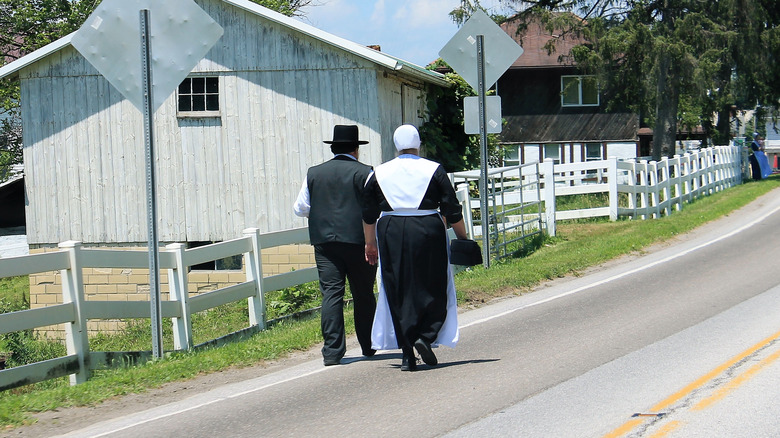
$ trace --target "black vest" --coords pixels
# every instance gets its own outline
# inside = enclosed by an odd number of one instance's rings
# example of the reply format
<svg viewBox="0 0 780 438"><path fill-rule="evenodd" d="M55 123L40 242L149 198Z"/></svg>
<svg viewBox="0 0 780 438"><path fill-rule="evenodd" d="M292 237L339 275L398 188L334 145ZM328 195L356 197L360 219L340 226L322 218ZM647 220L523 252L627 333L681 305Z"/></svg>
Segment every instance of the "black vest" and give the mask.
<svg viewBox="0 0 780 438"><path fill-rule="evenodd" d="M364 185L371 170L370 166L344 156L336 156L331 160L310 168L307 174L307 183L310 195L309 232L311 245L315 245L330 242L352 243L361 245L365 244L362 225L362 193Z"/></svg>

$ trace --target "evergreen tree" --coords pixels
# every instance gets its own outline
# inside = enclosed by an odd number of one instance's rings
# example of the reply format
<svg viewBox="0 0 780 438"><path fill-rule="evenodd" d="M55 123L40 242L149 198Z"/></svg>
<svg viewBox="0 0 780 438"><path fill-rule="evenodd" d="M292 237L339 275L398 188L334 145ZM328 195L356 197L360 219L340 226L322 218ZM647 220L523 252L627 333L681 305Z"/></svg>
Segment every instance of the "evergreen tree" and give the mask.
<svg viewBox="0 0 780 438"><path fill-rule="evenodd" d="M673 153L678 128L682 125L690 128L701 124L719 143L728 139L730 113L734 108L753 109L756 105L775 106L780 96L777 61L780 57L779 13L773 0L507 0L522 9L517 18L523 20L533 15L541 18L550 29L562 29L585 37L588 42L561 56L570 56L587 72L599 75L601 87L608 87L611 94L638 113L654 130L652 155L654 159ZM569 11L575 14L553 14L552 11ZM716 127L713 116L716 112L720 114Z"/></svg>

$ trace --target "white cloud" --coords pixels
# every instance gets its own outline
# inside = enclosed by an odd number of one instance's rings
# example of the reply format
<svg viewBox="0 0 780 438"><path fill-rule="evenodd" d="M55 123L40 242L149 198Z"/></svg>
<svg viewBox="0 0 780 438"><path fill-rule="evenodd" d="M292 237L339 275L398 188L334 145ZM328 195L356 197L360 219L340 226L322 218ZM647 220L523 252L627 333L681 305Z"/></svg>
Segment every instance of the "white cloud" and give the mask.
<svg viewBox="0 0 780 438"><path fill-rule="evenodd" d="M386 9L385 0L377 0L374 5L370 20L373 26L384 25L386 24Z"/></svg>
<svg viewBox="0 0 780 438"><path fill-rule="evenodd" d="M432 28L436 28L443 25L453 25L448 14L459 5L459 0L406 0L398 9L394 18L405 23L405 26L411 29Z"/></svg>

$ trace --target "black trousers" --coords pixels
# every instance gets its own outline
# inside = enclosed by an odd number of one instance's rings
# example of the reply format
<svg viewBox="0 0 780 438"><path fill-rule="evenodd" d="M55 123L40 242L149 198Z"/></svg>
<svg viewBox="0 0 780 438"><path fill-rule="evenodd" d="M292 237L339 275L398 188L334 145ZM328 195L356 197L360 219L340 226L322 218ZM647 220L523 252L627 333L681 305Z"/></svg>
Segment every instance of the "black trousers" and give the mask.
<svg viewBox="0 0 780 438"><path fill-rule="evenodd" d="M341 359L346 351L346 347L343 309L346 280L348 279L353 300L355 327L358 340L364 353L371 349L371 332L376 305L376 299L374 293L374 285L376 274L376 268L365 261L364 245L335 242L315 245L315 259L318 271L320 288L323 297L321 315L321 329L324 342L322 354L325 359Z"/></svg>

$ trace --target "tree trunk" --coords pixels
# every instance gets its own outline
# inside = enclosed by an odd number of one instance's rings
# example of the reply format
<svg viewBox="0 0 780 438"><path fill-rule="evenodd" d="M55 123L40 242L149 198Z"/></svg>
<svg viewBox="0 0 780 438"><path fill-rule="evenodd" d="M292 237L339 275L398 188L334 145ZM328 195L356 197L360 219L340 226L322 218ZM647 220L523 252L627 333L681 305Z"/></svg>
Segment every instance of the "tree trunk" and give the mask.
<svg viewBox="0 0 780 438"><path fill-rule="evenodd" d="M659 74L657 86L656 109L656 118L653 136L653 147L652 154L653 160L660 160L662 156L672 157L674 155L677 129L677 117L679 97L679 71L671 55L663 51L659 56Z"/></svg>
<svg viewBox="0 0 780 438"><path fill-rule="evenodd" d="M731 138L731 112L730 108L725 108L718 112L718 121L716 127L716 135L713 135L714 144L718 145L722 145L727 144Z"/></svg>

